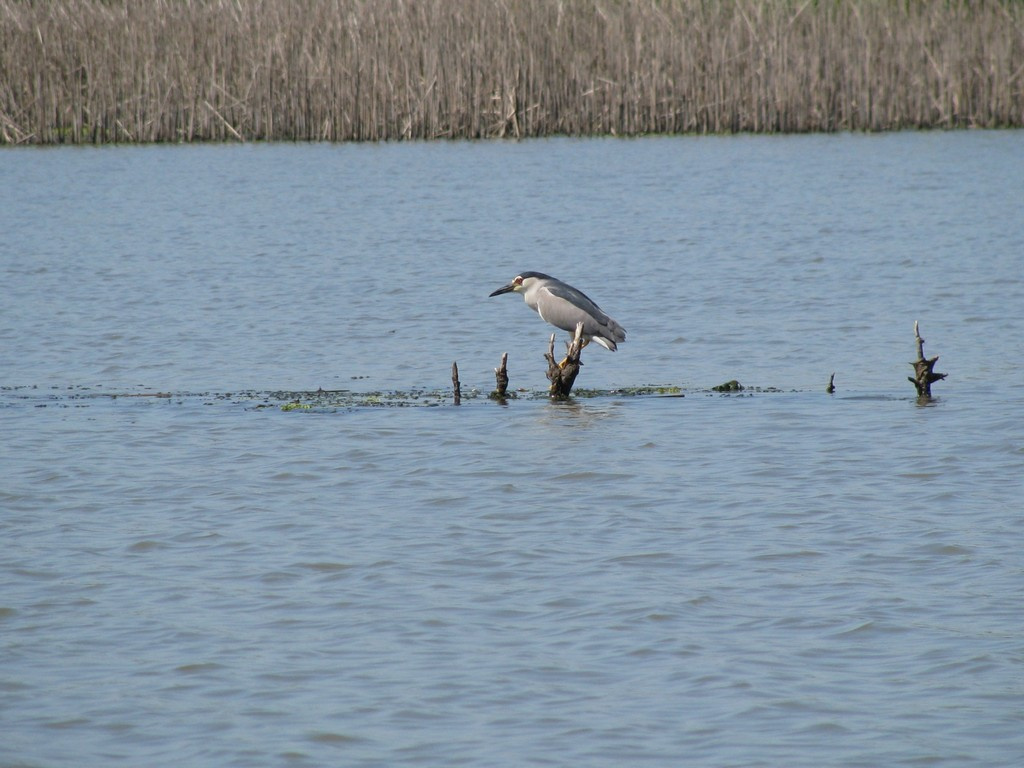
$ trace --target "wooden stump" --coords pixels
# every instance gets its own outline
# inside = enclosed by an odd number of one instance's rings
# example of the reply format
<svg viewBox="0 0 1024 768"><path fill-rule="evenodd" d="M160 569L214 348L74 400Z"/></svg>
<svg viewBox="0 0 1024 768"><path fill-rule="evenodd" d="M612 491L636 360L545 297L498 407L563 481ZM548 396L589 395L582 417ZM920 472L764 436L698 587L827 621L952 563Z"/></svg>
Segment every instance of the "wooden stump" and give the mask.
<svg viewBox="0 0 1024 768"><path fill-rule="evenodd" d="M569 397L580 368L580 354L583 346L582 339L583 323L578 323L572 341L569 345L565 359L560 363L555 360L554 353L555 333L550 336L548 352L544 355L548 363L547 377L551 384L549 392L551 397L555 399L565 399Z"/></svg>
<svg viewBox="0 0 1024 768"><path fill-rule="evenodd" d="M452 367L452 378L454 397L454 405L461 405L461 386L458 373L457 362L453 362Z"/></svg>
<svg viewBox="0 0 1024 768"><path fill-rule="evenodd" d="M910 382L914 384L917 390L919 399L931 399L931 384L946 378L947 374L934 372L933 368L939 358L936 356L930 359L925 359L923 351L924 341L919 332L919 325L915 320L915 334L918 359L910 363L915 369L915 377L907 377Z"/></svg>
<svg viewBox="0 0 1024 768"><path fill-rule="evenodd" d="M508 352L502 354L500 366L494 369L496 380L496 390L490 394L490 398L498 400L505 400L507 396L507 390L509 379L507 372L507 364Z"/></svg>

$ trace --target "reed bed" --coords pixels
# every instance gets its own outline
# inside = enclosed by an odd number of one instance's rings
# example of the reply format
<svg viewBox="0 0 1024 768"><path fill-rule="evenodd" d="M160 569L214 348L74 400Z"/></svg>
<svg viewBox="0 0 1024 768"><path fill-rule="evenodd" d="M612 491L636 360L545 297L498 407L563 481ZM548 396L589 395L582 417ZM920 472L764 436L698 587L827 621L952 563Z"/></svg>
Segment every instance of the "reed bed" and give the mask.
<svg viewBox="0 0 1024 768"><path fill-rule="evenodd" d="M753 132L880 131L912 128L1019 127L1024 123L1024 3L1011 1L861 2L834 0L286 0L55 0L51 2L0 0L0 142L11 144L265 140L348 141L562 135Z"/></svg>

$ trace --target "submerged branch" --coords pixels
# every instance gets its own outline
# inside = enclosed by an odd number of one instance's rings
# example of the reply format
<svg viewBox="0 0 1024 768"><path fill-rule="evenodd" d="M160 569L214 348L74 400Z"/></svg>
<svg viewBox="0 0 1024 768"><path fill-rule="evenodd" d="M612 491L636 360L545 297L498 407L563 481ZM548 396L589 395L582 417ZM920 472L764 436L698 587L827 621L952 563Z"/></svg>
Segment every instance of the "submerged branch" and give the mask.
<svg viewBox="0 0 1024 768"><path fill-rule="evenodd" d="M917 390L919 400L927 400L931 398L931 384L946 378L947 374L934 372L934 366L939 358L939 355L929 359L924 358L923 346L924 340L919 333L919 325L916 320L914 328L918 360L910 363L915 369L915 377L907 377L910 382L914 384Z"/></svg>

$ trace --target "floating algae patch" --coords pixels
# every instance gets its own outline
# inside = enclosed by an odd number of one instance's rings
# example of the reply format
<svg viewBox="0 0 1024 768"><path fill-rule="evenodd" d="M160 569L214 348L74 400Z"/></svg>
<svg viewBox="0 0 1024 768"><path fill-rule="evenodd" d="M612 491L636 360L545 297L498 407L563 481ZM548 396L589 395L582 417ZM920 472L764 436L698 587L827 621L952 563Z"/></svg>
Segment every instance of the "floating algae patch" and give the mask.
<svg viewBox="0 0 1024 768"><path fill-rule="evenodd" d="M81 408L107 404L114 407L181 407L231 405L254 411L277 410L282 412L327 413L375 408L395 408L455 406L452 389L421 389L364 391L340 390L269 390L249 389L226 391L172 391L141 386L134 390L106 388L102 385L31 386L0 386L0 408ZM695 394L737 396L782 392L774 387L743 386L738 391L735 387L685 388L677 385L660 384L601 389L577 388L567 400L581 401L608 398L628 399L681 398ZM508 391L504 397L497 397L482 389L462 389L460 406L466 406L474 403L547 402L553 400L547 390L516 389Z"/></svg>
<svg viewBox="0 0 1024 768"><path fill-rule="evenodd" d="M454 404L452 390L436 390L423 390L355 392L348 390L321 390L306 392L294 392L282 391L266 393L269 400L276 401L283 412L322 412L368 408L432 407ZM675 385L651 385L611 389L589 389L581 388L574 391L570 399L591 399L613 397L684 397L683 390ZM507 393L503 398L474 389L461 392L461 402L477 400L502 402L508 400L547 401L552 399L546 390L517 390Z"/></svg>
<svg viewBox="0 0 1024 768"><path fill-rule="evenodd" d="M307 392L281 391L266 393L269 400L277 402L282 411L321 412L330 412L363 408L434 407L451 402L451 393L439 390L384 391L356 392L345 390L321 390Z"/></svg>
<svg viewBox="0 0 1024 768"><path fill-rule="evenodd" d="M586 399L609 397L685 397L682 387L674 385L647 385L645 386L624 387L609 390L603 389L575 388L570 398ZM541 395L547 400L547 392Z"/></svg>
<svg viewBox="0 0 1024 768"><path fill-rule="evenodd" d="M681 387L674 385L658 385L656 386L646 386L630 387L616 390L612 393L619 396L644 397L648 396L665 397L684 397L685 395Z"/></svg>

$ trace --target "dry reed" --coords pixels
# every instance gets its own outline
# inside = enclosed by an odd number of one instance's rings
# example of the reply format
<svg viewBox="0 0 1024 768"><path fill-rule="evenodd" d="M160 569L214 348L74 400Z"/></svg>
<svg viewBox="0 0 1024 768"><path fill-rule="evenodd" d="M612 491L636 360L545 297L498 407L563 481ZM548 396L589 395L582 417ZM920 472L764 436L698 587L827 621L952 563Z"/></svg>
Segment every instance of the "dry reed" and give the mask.
<svg viewBox="0 0 1024 768"><path fill-rule="evenodd" d="M589 0L153 0L145 3L126 0L0 0L0 143L177 142L203 140L375 140L520 136L708 132L785 132L1022 126L1024 122L1024 3L1009 0L865 2L834 0Z"/></svg>

